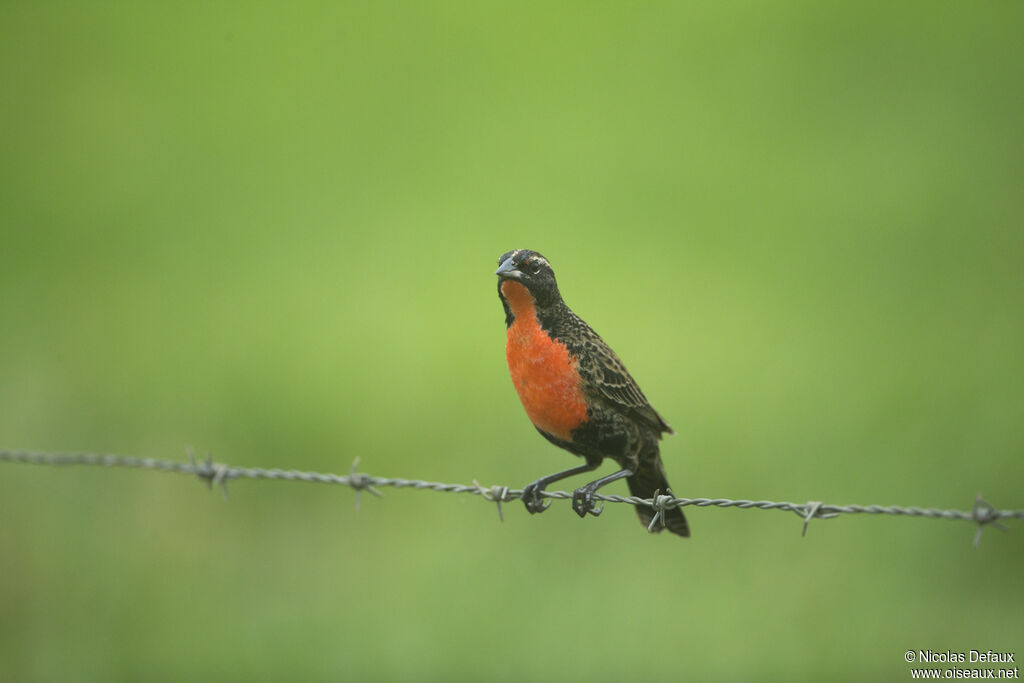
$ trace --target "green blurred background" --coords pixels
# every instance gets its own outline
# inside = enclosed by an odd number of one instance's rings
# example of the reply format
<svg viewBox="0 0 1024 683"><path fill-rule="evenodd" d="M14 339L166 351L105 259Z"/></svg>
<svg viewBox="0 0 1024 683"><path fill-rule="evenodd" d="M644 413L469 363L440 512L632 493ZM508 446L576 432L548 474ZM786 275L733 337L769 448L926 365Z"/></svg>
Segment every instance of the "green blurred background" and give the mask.
<svg viewBox="0 0 1024 683"><path fill-rule="evenodd" d="M997 507L1024 508L1024 55L1020 1L989 2L485 3L3 3L0 7L0 448L118 453L182 459L189 444L227 464L346 472L356 455L371 475L519 486L575 462L533 432L505 370L503 317L492 276L498 254L516 247L539 249L554 263L566 300L616 348L655 406L677 430L662 451L678 495L968 508L979 491ZM390 489L354 513L350 489L247 481L232 484L229 502L184 477L120 470L46 468L0 464L0 679L7 681L212 680L910 680L906 649L1024 651L1021 524L986 532L976 551L970 523L853 516L811 523L806 539L792 513L691 508L692 540L647 535L625 505L581 522L563 501L536 518L509 502L504 521L480 498Z"/></svg>

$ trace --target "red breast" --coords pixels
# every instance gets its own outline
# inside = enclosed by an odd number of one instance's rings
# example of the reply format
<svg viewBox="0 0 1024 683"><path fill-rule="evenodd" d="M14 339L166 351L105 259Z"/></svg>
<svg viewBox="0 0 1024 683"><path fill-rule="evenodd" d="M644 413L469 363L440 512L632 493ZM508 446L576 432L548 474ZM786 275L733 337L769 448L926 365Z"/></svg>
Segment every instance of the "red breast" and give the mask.
<svg viewBox="0 0 1024 683"><path fill-rule="evenodd" d="M587 420L587 406L585 397L581 390L576 358L570 354L565 345L551 337L540 325L536 315L533 297L521 283L507 279L501 285L501 290L514 316L514 320L507 330L506 356L512 380L527 414L536 427L562 440L571 441L571 431Z"/></svg>

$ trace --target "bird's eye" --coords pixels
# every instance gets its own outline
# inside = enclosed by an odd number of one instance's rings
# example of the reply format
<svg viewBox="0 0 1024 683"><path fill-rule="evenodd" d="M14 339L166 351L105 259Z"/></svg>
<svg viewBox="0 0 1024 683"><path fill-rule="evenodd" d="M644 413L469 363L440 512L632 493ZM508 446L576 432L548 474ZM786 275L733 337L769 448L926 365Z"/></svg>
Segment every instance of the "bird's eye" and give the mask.
<svg viewBox="0 0 1024 683"><path fill-rule="evenodd" d="M541 269L540 263L536 261L529 263L532 274L536 275L540 273Z"/></svg>

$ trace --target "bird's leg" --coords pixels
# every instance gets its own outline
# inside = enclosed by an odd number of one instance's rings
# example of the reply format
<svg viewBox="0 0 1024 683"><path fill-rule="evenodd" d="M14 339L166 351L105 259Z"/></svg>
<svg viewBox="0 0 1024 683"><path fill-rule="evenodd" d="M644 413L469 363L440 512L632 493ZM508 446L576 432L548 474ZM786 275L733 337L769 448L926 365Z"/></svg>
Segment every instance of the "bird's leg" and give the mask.
<svg viewBox="0 0 1024 683"><path fill-rule="evenodd" d="M607 484L622 478L628 477L633 475L635 471L628 469L623 469L594 481L574 491L573 495L572 504L573 509L581 518L585 517L588 513L594 516L600 515L603 510L603 506L595 508L594 495L597 490Z"/></svg>
<svg viewBox="0 0 1024 683"><path fill-rule="evenodd" d="M599 466L601 462L587 463L562 472L547 475L524 487L522 495L522 499L528 511L532 514L544 511L550 506L550 501L544 502L539 495L550 484L574 475L594 470Z"/></svg>

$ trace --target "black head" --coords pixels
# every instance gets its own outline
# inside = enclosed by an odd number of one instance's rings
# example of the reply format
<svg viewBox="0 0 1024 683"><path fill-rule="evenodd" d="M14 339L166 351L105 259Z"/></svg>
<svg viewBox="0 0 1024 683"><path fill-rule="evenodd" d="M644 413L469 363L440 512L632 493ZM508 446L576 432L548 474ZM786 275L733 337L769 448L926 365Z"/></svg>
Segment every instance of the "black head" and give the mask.
<svg viewBox="0 0 1024 683"><path fill-rule="evenodd" d="M499 267L496 273L499 279L499 292L501 282L505 280L513 280L521 283L530 292L537 306L546 307L558 303L561 299L554 273L547 259L537 252L530 250L521 249L507 252L499 258Z"/></svg>

